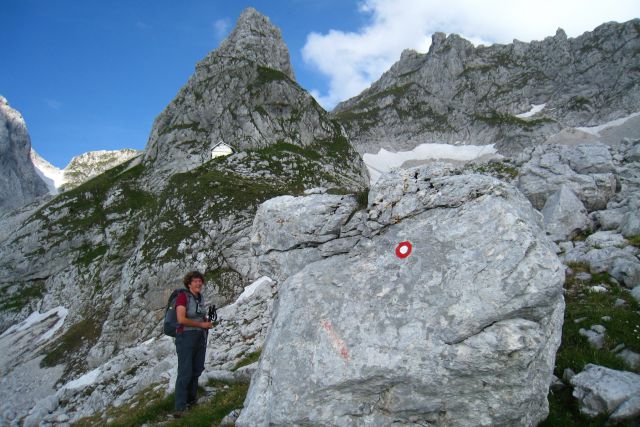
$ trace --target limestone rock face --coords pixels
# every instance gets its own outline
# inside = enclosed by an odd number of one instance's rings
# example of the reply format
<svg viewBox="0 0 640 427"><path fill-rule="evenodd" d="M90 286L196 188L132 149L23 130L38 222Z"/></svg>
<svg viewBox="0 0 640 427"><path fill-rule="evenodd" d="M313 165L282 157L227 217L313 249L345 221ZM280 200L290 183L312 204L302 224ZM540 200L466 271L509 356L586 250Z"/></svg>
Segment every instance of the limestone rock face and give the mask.
<svg viewBox="0 0 640 427"><path fill-rule="evenodd" d="M549 197L564 185L571 189L583 203L588 211L603 209L616 192L617 182L614 174L615 170L608 147L600 144L574 146L550 145L542 145L535 148L529 161L522 166L518 182L518 186L537 209L542 209Z"/></svg>
<svg viewBox="0 0 640 427"><path fill-rule="evenodd" d="M212 159L212 148L222 142L236 151L264 148L281 143L318 151L321 158L327 156L327 166L332 164L331 157L338 150L345 151L349 167L337 171L365 186L368 178L361 159L345 139L342 129L294 79L287 48L277 28L265 17L250 7L242 13L234 30L218 49L212 52L196 65L195 73L170 104L155 120L144 157L144 165L153 171L149 181L150 188L156 190L165 186L167 175L188 171Z"/></svg>
<svg viewBox="0 0 640 427"><path fill-rule="evenodd" d="M341 121L359 152L376 153L381 147L391 151L409 150L422 143L433 142L477 144L496 144L502 154L513 154L527 146L542 142L549 136L566 127L595 125L636 112L640 103L639 72L637 68L640 40L638 19L623 23L607 23L574 39L568 38L562 30L544 40L525 43L515 40L512 44L474 47L471 43L454 34L447 36L441 33L434 34L428 54L404 51L398 62L368 89L359 95L338 105L333 112Z"/></svg>
<svg viewBox="0 0 640 427"><path fill-rule="evenodd" d="M567 186L562 185L560 189L550 197L547 200L542 211L544 218L545 228L551 239L555 241L565 241L580 231L589 229L589 219L583 204Z"/></svg>
<svg viewBox="0 0 640 427"><path fill-rule="evenodd" d="M350 221L358 207L355 199L351 196L344 196L320 194L303 197L283 196L269 200L259 207L251 231L251 247L255 260L254 269L262 275L268 275L278 280L283 280L300 270L301 266L335 254L348 252L358 241L359 233L356 227L361 216L357 215L355 221Z"/></svg>
<svg viewBox="0 0 640 427"><path fill-rule="evenodd" d="M396 171L380 179L384 184L370 190L367 228L359 242L349 253L311 263L280 285L273 323L237 426L284 425L448 425L535 425L547 416L547 395L560 336L564 305L562 294L564 271L542 232L539 215L515 188L487 176L459 175L442 166ZM413 250L401 251L395 252L401 242L410 242Z"/></svg>
<svg viewBox="0 0 640 427"><path fill-rule="evenodd" d="M43 180L38 175L30 159L31 142L25 122L20 113L10 107L6 99L0 95L0 214L24 205L49 192Z"/></svg>

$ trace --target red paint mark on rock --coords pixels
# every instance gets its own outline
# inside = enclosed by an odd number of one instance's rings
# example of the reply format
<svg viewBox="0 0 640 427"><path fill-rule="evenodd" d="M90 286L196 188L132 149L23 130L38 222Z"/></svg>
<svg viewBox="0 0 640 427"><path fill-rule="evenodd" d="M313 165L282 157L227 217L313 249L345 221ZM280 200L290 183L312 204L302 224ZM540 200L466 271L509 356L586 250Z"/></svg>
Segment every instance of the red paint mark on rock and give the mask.
<svg viewBox="0 0 640 427"><path fill-rule="evenodd" d="M330 339L331 343L334 348L346 362L349 360L349 353L345 343L339 336L335 331L331 322L327 320L322 320L322 326L327 333Z"/></svg>
<svg viewBox="0 0 640 427"><path fill-rule="evenodd" d="M397 257L402 259L407 257L411 255L412 249L412 245L409 241L406 241L399 243L395 251Z"/></svg>

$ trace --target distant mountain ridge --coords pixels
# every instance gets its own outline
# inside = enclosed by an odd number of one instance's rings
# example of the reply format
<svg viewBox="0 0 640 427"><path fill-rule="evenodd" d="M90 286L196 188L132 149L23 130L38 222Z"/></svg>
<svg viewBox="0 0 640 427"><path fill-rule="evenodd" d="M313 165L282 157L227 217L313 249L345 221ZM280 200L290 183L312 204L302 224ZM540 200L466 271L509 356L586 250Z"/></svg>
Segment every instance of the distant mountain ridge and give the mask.
<svg viewBox="0 0 640 427"><path fill-rule="evenodd" d="M516 154L524 148L538 143L567 127L591 126L635 113L640 102L640 21L636 19L623 23L606 23L576 38L568 38L561 29L552 37L529 43L515 41L511 44L474 47L472 43L456 35L434 34L429 52L422 54L406 49L397 63L369 88L359 95L339 104L332 113L345 127L356 149L361 153L375 153L381 148L397 151L409 150L422 143L495 144L501 153ZM535 104L540 110L526 115Z"/></svg>

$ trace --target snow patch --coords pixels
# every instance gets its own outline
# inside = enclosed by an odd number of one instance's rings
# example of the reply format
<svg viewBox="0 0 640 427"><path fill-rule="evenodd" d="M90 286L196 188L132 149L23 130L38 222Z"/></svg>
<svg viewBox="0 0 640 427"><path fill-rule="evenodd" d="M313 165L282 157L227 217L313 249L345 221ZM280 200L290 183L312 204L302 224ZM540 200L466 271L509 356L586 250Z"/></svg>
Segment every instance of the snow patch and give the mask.
<svg viewBox="0 0 640 427"><path fill-rule="evenodd" d="M58 320L54 326L38 338L38 342L47 340L53 336L62 326L68 314L68 309L61 307L57 307L44 313L34 312L29 315L26 319L19 323L10 327L0 337L3 337L12 333L25 330L42 321L54 315L58 316Z"/></svg>
<svg viewBox="0 0 640 427"><path fill-rule="evenodd" d="M375 183L382 174L411 160L444 160L467 161L473 160L481 157L485 155L495 155L497 152L493 145L475 146L477 145L456 145L433 143L419 145L411 151L391 152L381 148L377 154L364 153L363 159L369 171L371 178L371 184Z"/></svg>
<svg viewBox="0 0 640 427"><path fill-rule="evenodd" d="M245 301L249 300L254 293L261 285L266 284L270 286L274 283L272 279L266 276L263 276L255 281L250 285L246 287L242 293L237 299L234 304L242 305Z"/></svg>
<svg viewBox="0 0 640 427"><path fill-rule="evenodd" d="M70 389L76 389L83 388L94 383L95 383L101 372L101 368L97 368L89 372L76 379L69 382L64 385L63 388Z"/></svg>
<svg viewBox="0 0 640 427"><path fill-rule="evenodd" d="M58 188L66 182L64 175L64 171L52 165L31 148L30 157L36 171L46 184L49 189L50 194L54 195L58 193Z"/></svg>
<svg viewBox="0 0 640 427"><path fill-rule="evenodd" d="M600 136L600 132L608 128L622 125L625 122L630 119L635 117L640 116L640 112L636 112L628 116L611 121L601 125L590 127L577 127L576 129L596 136Z"/></svg>
<svg viewBox="0 0 640 427"><path fill-rule="evenodd" d="M546 103L542 104L538 104L538 105L531 104L531 110L527 111L527 112L516 115L516 117L521 118L526 118L531 117L539 112L545 108L546 104Z"/></svg>

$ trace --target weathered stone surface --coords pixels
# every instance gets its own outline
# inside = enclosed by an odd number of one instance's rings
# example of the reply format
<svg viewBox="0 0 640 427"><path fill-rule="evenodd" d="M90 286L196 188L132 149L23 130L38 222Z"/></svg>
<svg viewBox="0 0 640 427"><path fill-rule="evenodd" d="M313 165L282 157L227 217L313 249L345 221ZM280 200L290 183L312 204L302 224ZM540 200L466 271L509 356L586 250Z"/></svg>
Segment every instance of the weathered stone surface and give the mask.
<svg viewBox="0 0 640 427"><path fill-rule="evenodd" d="M640 375L630 372L618 371L592 364L588 364L583 371L571 378L571 383L575 388L573 394L580 402L580 412L593 417L602 414L610 414L610 420L619 421L640 416Z"/></svg>
<svg viewBox="0 0 640 427"><path fill-rule="evenodd" d="M585 242L588 246L595 248L599 248L612 247L623 248L629 245L629 242L620 234L613 231L598 231L588 236Z"/></svg>
<svg viewBox="0 0 640 427"><path fill-rule="evenodd" d="M340 238L345 232L345 226L359 206L353 196L343 196L318 194L303 197L283 196L269 200L258 208L251 231L251 248L256 264L254 268L258 275L266 275L277 280L282 280L299 271L301 267L336 253L345 253L356 244L357 238Z"/></svg>
<svg viewBox="0 0 640 427"><path fill-rule="evenodd" d="M622 234L626 237L632 237L640 235L640 214L637 210L627 212L622 218L620 224L620 230Z"/></svg>
<svg viewBox="0 0 640 427"><path fill-rule="evenodd" d="M38 197L48 193L47 186L37 173L30 159L31 142L24 119L20 113L10 107L6 99L0 95L0 215L28 203Z"/></svg>
<svg viewBox="0 0 640 427"><path fill-rule="evenodd" d="M598 273L609 272L615 280L631 288L637 284L640 279L640 259L638 258L639 250L632 246L616 247L619 245L609 245L601 247L596 244L592 246L584 244L579 246L577 245L562 256L565 263L586 263L589 267L591 273ZM612 244L618 240L610 241ZM615 233L608 236L615 236Z"/></svg>
<svg viewBox="0 0 640 427"><path fill-rule="evenodd" d="M541 230L539 217L519 193L507 184L485 176L457 175L445 169L423 168L391 173L369 193L369 227L373 234L347 253L308 265L281 285L274 322L237 425L422 425L536 425L547 413L546 397L551 380L555 352L559 344L563 309L562 287L564 271ZM396 247L402 241L410 241L414 250L404 260L396 256Z"/></svg>
<svg viewBox="0 0 640 427"><path fill-rule="evenodd" d="M546 230L552 240L557 241L563 241L568 240L577 233L589 228L590 224L586 209L582 203L567 186L562 185L560 189L548 198L542 210Z"/></svg>
<svg viewBox="0 0 640 427"><path fill-rule="evenodd" d="M589 211L604 209L616 191L616 181L610 155L607 147L599 144L574 147L547 145L540 146L535 149L529 162L523 165L519 178L518 186L525 194L537 209L542 209L549 196L557 191L564 185L570 188L584 204ZM590 157L594 159L593 163L589 163Z"/></svg>

